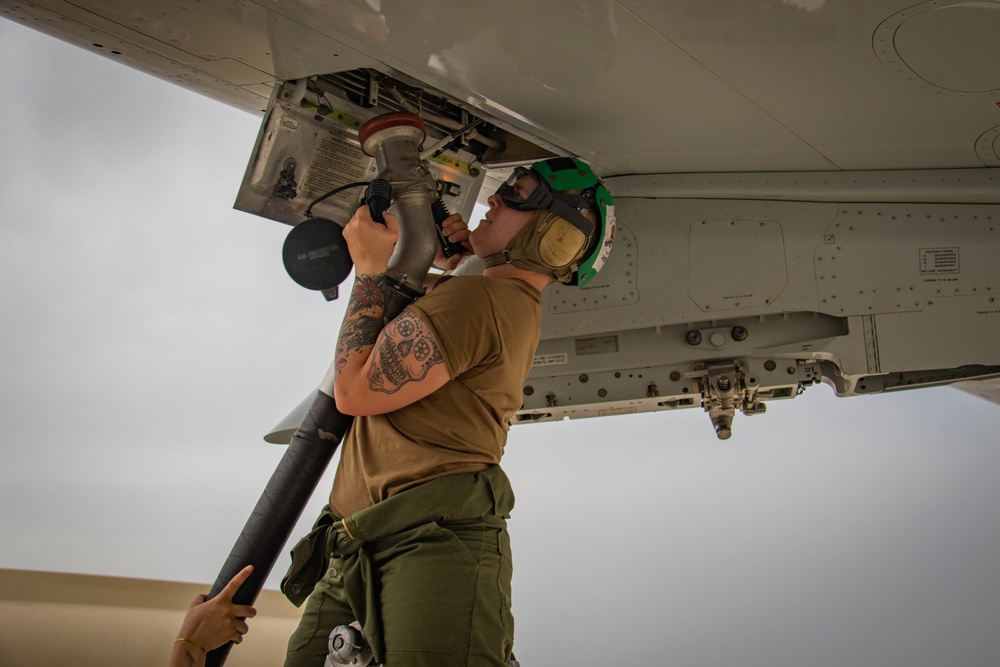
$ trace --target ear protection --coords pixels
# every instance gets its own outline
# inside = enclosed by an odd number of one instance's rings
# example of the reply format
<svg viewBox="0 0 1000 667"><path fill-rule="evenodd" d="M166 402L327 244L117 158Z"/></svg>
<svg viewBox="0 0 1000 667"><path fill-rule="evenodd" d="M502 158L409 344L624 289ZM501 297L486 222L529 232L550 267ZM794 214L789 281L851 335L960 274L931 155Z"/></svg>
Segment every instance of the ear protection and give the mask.
<svg viewBox="0 0 1000 667"><path fill-rule="evenodd" d="M564 219L554 214L548 214L538 225L536 234L539 235L538 244L538 255L542 262L555 269L565 267L580 258L587 245L588 239L582 232Z"/></svg>

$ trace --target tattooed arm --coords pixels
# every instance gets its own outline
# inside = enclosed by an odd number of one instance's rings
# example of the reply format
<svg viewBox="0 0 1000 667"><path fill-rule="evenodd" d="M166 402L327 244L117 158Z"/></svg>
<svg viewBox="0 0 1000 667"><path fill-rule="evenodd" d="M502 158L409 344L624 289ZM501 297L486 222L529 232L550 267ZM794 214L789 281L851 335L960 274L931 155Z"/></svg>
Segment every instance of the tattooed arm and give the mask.
<svg viewBox="0 0 1000 667"><path fill-rule="evenodd" d="M383 296L384 274L374 275L359 274L356 277L338 339L334 367L334 382L339 384L344 370L348 370L346 381L356 374L365 364L371 355L372 349L383 327L384 295Z"/></svg>
<svg viewBox="0 0 1000 667"><path fill-rule="evenodd" d="M350 336L346 337L342 328L337 361L337 380L334 386L334 396L339 410L346 414L358 416L387 413L404 407L436 391L450 379L439 345L432 331L417 316L405 310L380 332L371 343L364 342L371 339L371 328L362 323L352 327ZM358 347L348 350L349 344L345 340L356 341ZM341 346L346 351L341 356Z"/></svg>
<svg viewBox="0 0 1000 667"><path fill-rule="evenodd" d="M356 278L338 340L334 363L320 387L335 399L338 409L345 414L359 416L391 412L422 398L444 385L450 379L434 334L415 316L405 311L383 329L384 296L382 291L385 269L395 243L397 229L395 217L386 214L386 228L372 222L366 207L362 207L345 228L344 235L355 263Z"/></svg>

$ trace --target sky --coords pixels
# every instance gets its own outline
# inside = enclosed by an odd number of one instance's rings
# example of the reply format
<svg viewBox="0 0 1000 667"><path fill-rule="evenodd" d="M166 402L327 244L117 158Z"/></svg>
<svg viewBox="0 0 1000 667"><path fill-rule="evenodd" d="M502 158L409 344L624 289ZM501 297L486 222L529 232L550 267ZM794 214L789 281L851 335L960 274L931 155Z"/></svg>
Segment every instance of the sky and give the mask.
<svg viewBox="0 0 1000 667"><path fill-rule="evenodd" d="M259 119L0 19L0 432L0 567L86 573L204 583L209 588L284 450L261 437L317 385L331 358L344 306L296 286L283 270L280 253L287 227L231 209L258 129ZM731 441L718 442L707 416L697 409L514 427L503 463L518 496L510 527L514 551L515 651L523 665L669 664L683 666L994 666L1000 651L1000 446L1000 406L946 387L842 400L823 384L790 401L773 402L763 417L737 416ZM292 537L300 538L324 503L332 478L332 465ZM289 561L282 557L267 584L275 589Z"/></svg>

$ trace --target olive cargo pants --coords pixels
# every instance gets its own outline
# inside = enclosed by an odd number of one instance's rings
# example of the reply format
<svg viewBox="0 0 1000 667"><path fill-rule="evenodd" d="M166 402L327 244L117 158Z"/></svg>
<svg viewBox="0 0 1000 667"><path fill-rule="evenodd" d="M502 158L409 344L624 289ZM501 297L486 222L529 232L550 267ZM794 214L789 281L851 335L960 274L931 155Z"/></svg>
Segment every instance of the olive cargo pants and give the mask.
<svg viewBox="0 0 1000 667"><path fill-rule="evenodd" d="M481 472L447 476L401 493L340 522L326 512L317 523L317 528L293 550L293 566L281 587L294 602L306 604L298 628L289 640L285 667L322 667L327 654L327 639L335 626L360 620L377 659L388 667L429 667L506 666L512 650L513 620L510 612L511 558L505 518L514 504L508 481L498 465ZM322 570L322 577L306 596L304 588Z"/></svg>

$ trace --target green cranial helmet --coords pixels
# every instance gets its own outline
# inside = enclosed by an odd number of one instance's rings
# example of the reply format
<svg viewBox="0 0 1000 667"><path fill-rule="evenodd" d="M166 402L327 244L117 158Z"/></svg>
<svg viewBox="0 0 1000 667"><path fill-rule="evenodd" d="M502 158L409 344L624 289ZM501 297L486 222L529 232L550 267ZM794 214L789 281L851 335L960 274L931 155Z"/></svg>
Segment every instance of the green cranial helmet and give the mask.
<svg viewBox="0 0 1000 667"><path fill-rule="evenodd" d="M537 211L530 223L515 236L504 253L486 259L487 265L509 262L533 270L549 273L558 281L579 286L586 286L604 265L610 252L615 233L615 217L613 200L609 192L587 164L575 158L559 157L536 162L529 169L517 168L496 192L506 206L523 211L532 210Z"/></svg>

